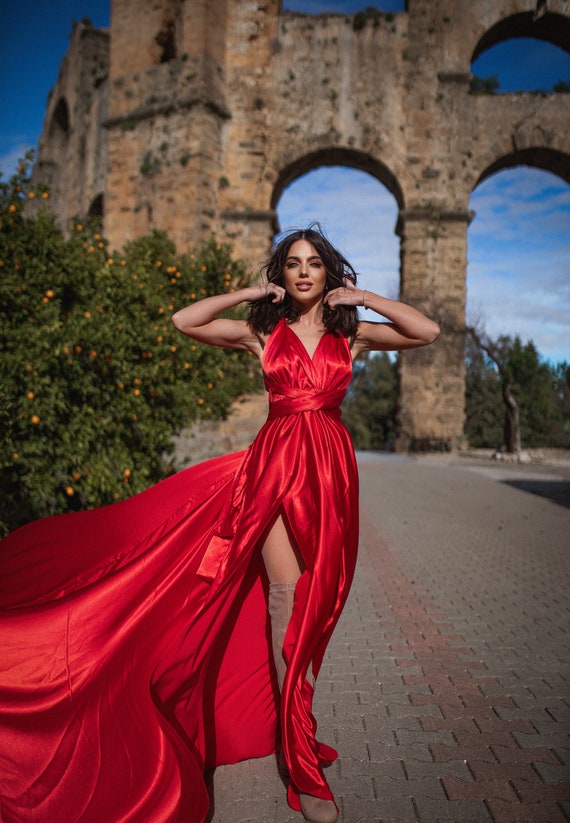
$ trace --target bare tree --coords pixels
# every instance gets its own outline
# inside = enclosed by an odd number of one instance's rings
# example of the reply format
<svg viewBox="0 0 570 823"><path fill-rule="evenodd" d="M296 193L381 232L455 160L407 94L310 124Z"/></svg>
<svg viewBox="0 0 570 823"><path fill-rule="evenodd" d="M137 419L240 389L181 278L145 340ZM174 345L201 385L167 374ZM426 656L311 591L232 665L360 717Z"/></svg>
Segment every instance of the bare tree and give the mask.
<svg viewBox="0 0 570 823"><path fill-rule="evenodd" d="M504 444L507 451L516 454L520 459L521 453L521 440L519 407L512 391L512 382L507 365L507 351L501 351L500 345L489 339L487 335L474 326L467 326L466 331L471 337L478 348L485 353L496 366L500 377L503 402L505 406L504 425L503 429L504 435Z"/></svg>

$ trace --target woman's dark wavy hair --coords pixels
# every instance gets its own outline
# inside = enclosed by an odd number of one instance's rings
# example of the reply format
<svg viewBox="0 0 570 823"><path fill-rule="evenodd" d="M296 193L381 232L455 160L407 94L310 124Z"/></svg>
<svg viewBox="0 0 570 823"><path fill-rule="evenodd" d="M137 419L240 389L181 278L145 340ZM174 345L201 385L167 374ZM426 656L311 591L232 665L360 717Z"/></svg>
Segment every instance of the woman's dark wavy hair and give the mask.
<svg viewBox="0 0 570 823"><path fill-rule="evenodd" d="M305 240L312 244L323 262L326 272L325 293L333 289L344 286L347 279L356 284L357 274L349 262L333 246L324 235L318 224L311 224L308 228L292 231L281 240L268 261L261 269L268 281L284 287L283 272L292 244L300 240ZM250 303L250 312L247 322L253 333L270 334L283 316L290 323L298 319L301 314L288 293L282 303L272 303L272 296ZM323 322L327 331L352 339L356 337L358 323L357 308L353 306L339 306L333 309L323 303Z"/></svg>

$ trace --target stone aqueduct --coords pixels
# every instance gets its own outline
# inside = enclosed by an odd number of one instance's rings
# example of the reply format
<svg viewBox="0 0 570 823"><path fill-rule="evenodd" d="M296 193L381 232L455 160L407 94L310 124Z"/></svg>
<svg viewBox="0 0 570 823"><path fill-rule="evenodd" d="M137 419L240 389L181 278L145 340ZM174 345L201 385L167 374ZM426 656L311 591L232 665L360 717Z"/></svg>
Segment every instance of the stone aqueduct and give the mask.
<svg viewBox="0 0 570 823"><path fill-rule="evenodd" d="M114 248L154 228L166 229L180 248L206 240L213 233L232 242L237 253L255 265L266 255L277 226L275 207L285 186L317 166L346 165L369 172L392 192L400 209L397 230L401 240L401 298L429 309L442 322L443 334L437 346L402 354L400 365L400 448L456 444L462 433L464 410L464 323L469 196L478 182L502 168L525 164L551 171L570 182L569 95L556 94L474 95L469 90L471 61L482 51L510 37L533 36L570 50L570 2L556 0L408 0L406 13L312 16L280 12L281 0L113 0L110 32L78 24L48 103L34 177L51 184L53 208L64 226L74 215L102 214L105 233Z"/></svg>

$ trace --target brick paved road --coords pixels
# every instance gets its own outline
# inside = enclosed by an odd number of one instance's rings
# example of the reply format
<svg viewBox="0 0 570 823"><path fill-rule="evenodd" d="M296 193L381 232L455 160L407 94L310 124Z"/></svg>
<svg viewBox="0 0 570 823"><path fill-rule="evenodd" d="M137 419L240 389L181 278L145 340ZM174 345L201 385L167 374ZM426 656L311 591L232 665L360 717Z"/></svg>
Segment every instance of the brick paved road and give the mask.
<svg viewBox="0 0 570 823"><path fill-rule="evenodd" d="M315 707L321 739L339 747L340 758L326 773L340 806L344 823L472 821L552 822L570 820L570 773L569 769L570 679L568 632L570 625L570 510L567 506L569 470L458 462L447 458L413 459L360 454L362 523L359 565L349 601L330 646L318 683ZM213 777L213 823L298 823L302 818L287 807L284 788L271 757L217 769ZM520 489L546 492L559 503Z"/></svg>

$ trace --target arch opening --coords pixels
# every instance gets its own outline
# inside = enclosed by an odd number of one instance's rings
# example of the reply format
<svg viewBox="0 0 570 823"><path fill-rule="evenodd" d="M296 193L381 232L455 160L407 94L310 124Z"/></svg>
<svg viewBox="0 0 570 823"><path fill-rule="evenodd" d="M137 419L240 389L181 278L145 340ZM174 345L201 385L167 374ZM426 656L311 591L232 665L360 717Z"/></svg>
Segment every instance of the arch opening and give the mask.
<svg viewBox="0 0 570 823"><path fill-rule="evenodd" d="M478 42L471 59L471 70L473 75L471 90L476 92L491 93L533 92L545 93L570 91L570 19L562 15L547 12L538 17L532 12L511 15L498 22L488 30Z"/></svg>
<svg viewBox="0 0 570 823"><path fill-rule="evenodd" d="M475 189L484 181L491 176L503 170L521 166L526 166L554 174L570 185L570 155L556 150L537 146L535 147L521 148L499 158L489 165L480 175L473 189Z"/></svg>
<svg viewBox="0 0 570 823"><path fill-rule="evenodd" d="M300 177L321 167L345 167L355 169L368 174L385 186L395 199L399 209L403 208L404 202L402 190L395 176L389 168L366 153L343 148L332 147L328 149L307 153L289 164L281 171L275 185L270 207L275 209L284 190Z"/></svg>
<svg viewBox="0 0 570 823"><path fill-rule="evenodd" d="M104 193L99 193L92 201L89 208L87 216L94 219L102 220L104 213Z"/></svg>
<svg viewBox="0 0 570 823"><path fill-rule="evenodd" d="M375 167L375 173L357 162L353 154L351 163L332 162L336 154L314 156L308 154L283 172L274 191L273 204L278 216L277 239L288 231L304 227L313 222L318 222L331 242L347 257L359 275L359 285L363 288L396 299L399 293L400 251L400 238L395 231L403 197L399 185L393 176L388 176L391 187L386 184L387 170L381 175L379 169Z"/></svg>
<svg viewBox="0 0 570 823"><path fill-rule="evenodd" d="M400 237L396 233L399 211L399 204L392 190L381 180L377 169L375 174L358 166L355 160L349 165L336 165L330 162L312 165L306 156L296 167L297 175L290 168L284 176L289 182L275 193L277 216L282 230L276 240L292 229L304 228L314 221L318 221L326 236L352 264L358 275L359 287L394 299L398 299L400 272ZM354 376L343 407L343 417L357 449L392 450L396 443L398 398L397 358L394 353L384 352L359 359L354 368ZM360 319L376 320L378 316L360 309ZM392 189L400 190L396 181L391 179Z"/></svg>
<svg viewBox="0 0 570 823"><path fill-rule="evenodd" d="M549 11L539 17L533 12L524 12L507 17L499 21L484 33L479 41L470 60L475 61L482 53L504 41L516 38L530 38L544 41L552 44L570 54L570 18Z"/></svg>
<svg viewBox="0 0 570 823"><path fill-rule="evenodd" d="M554 363L570 360L567 329L567 319L570 314L570 271L567 261L568 238L570 231L570 180L561 176L553 165L533 163L522 165L515 155L496 163L482 174L471 195L470 205L476 214L468 230L467 303L468 325L479 325L493 339L503 336L520 337L523 344L532 339L541 357Z"/></svg>
<svg viewBox="0 0 570 823"><path fill-rule="evenodd" d="M59 100L55 108L51 119L50 130L51 135L54 136L58 134L67 138L70 130L69 108L66 100L62 96Z"/></svg>

